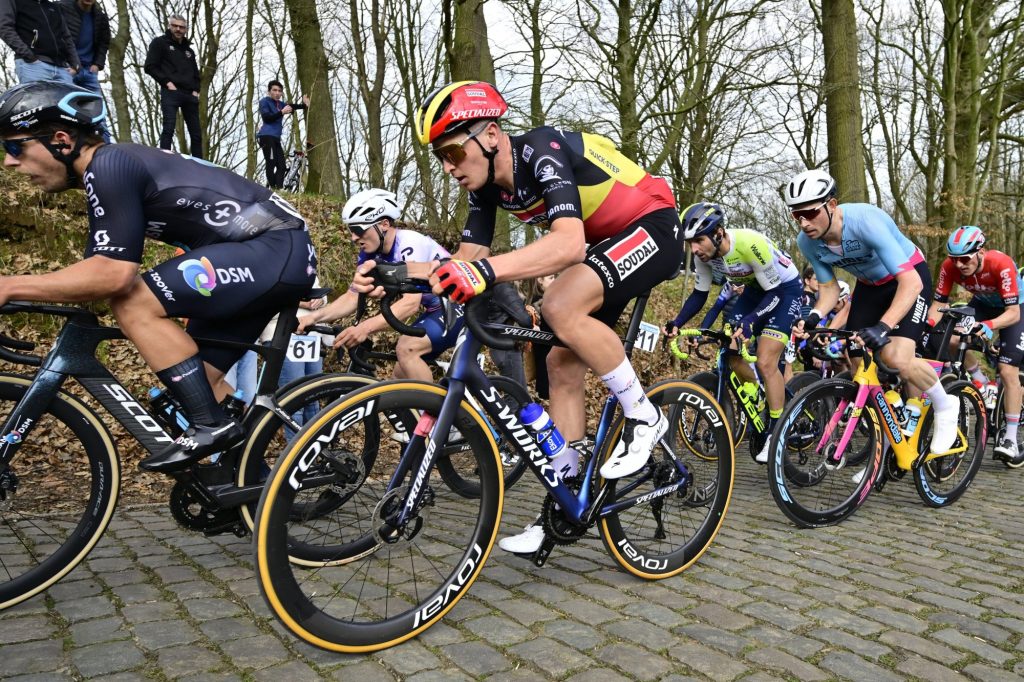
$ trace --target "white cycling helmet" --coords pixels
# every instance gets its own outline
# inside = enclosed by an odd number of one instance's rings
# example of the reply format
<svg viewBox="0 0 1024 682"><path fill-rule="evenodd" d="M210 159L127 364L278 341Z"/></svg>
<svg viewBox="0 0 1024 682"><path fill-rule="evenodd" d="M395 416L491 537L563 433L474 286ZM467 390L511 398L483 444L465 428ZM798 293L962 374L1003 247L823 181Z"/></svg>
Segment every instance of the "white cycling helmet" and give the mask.
<svg viewBox="0 0 1024 682"><path fill-rule="evenodd" d="M401 217L396 194L382 189L367 189L359 192L351 196L344 206L342 212L342 221L349 227L367 226L375 223L384 218L389 218L392 222Z"/></svg>
<svg viewBox="0 0 1024 682"><path fill-rule="evenodd" d="M837 189L835 181L827 172L815 169L802 172L791 179L785 189L785 202L790 208L804 204L824 201L836 195Z"/></svg>

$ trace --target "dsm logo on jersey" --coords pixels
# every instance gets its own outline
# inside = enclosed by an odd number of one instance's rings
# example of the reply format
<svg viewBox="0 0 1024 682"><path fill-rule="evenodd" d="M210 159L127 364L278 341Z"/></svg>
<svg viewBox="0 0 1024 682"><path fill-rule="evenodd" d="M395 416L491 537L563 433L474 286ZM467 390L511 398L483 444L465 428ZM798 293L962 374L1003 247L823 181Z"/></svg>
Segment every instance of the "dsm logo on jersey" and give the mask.
<svg viewBox="0 0 1024 682"><path fill-rule="evenodd" d="M644 228L638 228L633 234L608 251L608 257L616 269L620 280L625 279L658 252L658 248L655 242Z"/></svg>

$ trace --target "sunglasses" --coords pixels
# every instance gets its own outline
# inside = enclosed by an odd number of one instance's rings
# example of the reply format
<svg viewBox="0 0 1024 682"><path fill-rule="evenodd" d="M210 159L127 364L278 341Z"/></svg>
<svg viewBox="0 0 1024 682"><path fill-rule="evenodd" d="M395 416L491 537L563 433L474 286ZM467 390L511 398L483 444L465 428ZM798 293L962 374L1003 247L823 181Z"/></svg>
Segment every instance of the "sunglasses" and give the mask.
<svg viewBox="0 0 1024 682"><path fill-rule="evenodd" d="M360 238L373 227L382 221L377 221L373 223L363 224L352 224L348 225L348 230L358 238Z"/></svg>
<svg viewBox="0 0 1024 682"><path fill-rule="evenodd" d="M828 201L826 201L816 207L804 209L794 210L791 211L791 215L798 223L802 220L812 221L819 215L823 208L827 205Z"/></svg>
<svg viewBox="0 0 1024 682"><path fill-rule="evenodd" d="M18 157L22 155L24 151L24 143L31 140L37 140L48 139L51 135L37 135L32 136L2 141L3 147L7 154L13 157Z"/></svg>
<svg viewBox="0 0 1024 682"><path fill-rule="evenodd" d="M951 260L956 264L961 264L965 265L970 263L974 259L977 254L973 254L960 256L950 256Z"/></svg>
<svg viewBox="0 0 1024 682"><path fill-rule="evenodd" d="M475 131L470 133L467 137L460 142L456 142L449 143L437 148L432 149L433 154L442 162L447 161L455 166L466 158L467 154L463 146L485 130L487 126L486 125Z"/></svg>

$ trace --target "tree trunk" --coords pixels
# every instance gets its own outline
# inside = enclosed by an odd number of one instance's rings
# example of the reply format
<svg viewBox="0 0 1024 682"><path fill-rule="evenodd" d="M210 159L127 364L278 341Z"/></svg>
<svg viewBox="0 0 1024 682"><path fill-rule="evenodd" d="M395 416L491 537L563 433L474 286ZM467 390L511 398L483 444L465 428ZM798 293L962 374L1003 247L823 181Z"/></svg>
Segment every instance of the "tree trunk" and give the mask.
<svg viewBox="0 0 1024 682"><path fill-rule="evenodd" d="M256 0L247 0L245 35L246 35L245 56L245 94L244 101L245 105L251 108L254 102L255 82L253 39L253 24L256 7ZM255 126L246 122L246 158L245 177L254 181L257 162L256 153ZM256 121L257 125L260 121L258 116Z"/></svg>
<svg viewBox="0 0 1024 682"><path fill-rule="evenodd" d="M822 31L825 60L824 81L828 143L829 171L836 180L841 201L864 202L868 201L862 138L862 117L860 103L860 78L856 18L852 0L822 0Z"/></svg>
<svg viewBox="0 0 1024 682"><path fill-rule="evenodd" d="M366 140L369 181L372 187L385 188L384 171L384 147L382 129L382 98L386 66L385 37L386 28L381 23L381 11L378 0L371 0L369 36L372 41L375 70L371 77L367 70L365 38L361 23L359 0L349 0L350 19L355 59L358 91L363 102L367 118Z"/></svg>
<svg viewBox="0 0 1024 682"><path fill-rule="evenodd" d="M216 156L216 150L211 142L209 119L209 103L210 89L213 78L217 70L220 35L222 27L214 18L213 0L203 0L203 7L206 30L204 41L204 48L200 65L200 125L204 150L202 156L206 159L210 159ZM178 118L183 121L183 117Z"/></svg>
<svg viewBox="0 0 1024 682"><path fill-rule="evenodd" d="M116 10L117 32L112 36L108 54L108 73L111 80L113 105L115 116L112 122L108 117L108 123L112 125L116 122L114 138L122 142L132 142L131 132L133 123L128 98L125 76L125 58L131 35L131 26L127 0L116 0ZM147 87L153 81L147 77Z"/></svg>
<svg viewBox="0 0 1024 682"><path fill-rule="evenodd" d="M334 107L329 87L329 66L323 42L323 35L314 0L284 0L291 20L297 60L297 74L304 93L309 94L311 103L307 118L307 145L310 149L306 191L328 194L341 194L342 184L333 111Z"/></svg>
<svg viewBox="0 0 1024 682"><path fill-rule="evenodd" d="M449 47L449 64L453 81L470 80L479 80L495 84L494 68L487 35L487 26L483 11L484 7L484 0L454 0L454 26ZM511 247L509 218L507 213L499 211L496 218L495 227L491 248L496 251L508 251ZM457 224L463 223L468 210L465 198L460 196L455 218Z"/></svg>

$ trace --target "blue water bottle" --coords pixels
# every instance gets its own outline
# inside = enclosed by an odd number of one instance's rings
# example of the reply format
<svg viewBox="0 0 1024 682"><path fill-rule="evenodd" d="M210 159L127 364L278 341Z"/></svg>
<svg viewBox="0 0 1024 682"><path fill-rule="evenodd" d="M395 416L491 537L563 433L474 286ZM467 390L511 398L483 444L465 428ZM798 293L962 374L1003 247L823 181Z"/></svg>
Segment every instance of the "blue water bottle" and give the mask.
<svg viewBox="0 0 1024 682"><path fill-rule="evenodd" d="M562 453L566 446L566 441L557 429L551 419L542 406L536 403L529 403L520 410L520 418L534 433L539 447L549 458L553 459Z"/></svg>

